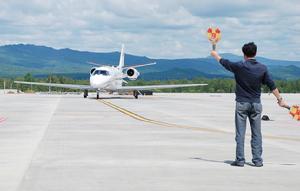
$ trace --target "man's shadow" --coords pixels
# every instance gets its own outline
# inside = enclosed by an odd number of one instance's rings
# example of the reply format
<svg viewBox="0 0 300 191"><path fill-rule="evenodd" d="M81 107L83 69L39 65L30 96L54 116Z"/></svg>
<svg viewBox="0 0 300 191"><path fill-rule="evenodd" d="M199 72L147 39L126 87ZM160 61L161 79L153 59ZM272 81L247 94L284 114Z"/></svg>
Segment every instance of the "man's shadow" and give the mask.
<svg viewBox="0 0 300 191"><path fill-rule="evenodd" d="M200 160L206 162L221 163L230 165L235 161L231 160L215 160L207 159L199 157L193 157L189 159ZM293 163L279 163L281 164L276 164L274 165L288 166L293 166L297 164ZM245 164L250 166L254 166L254 164L250 162L245 162ZM266 163L269 164L273 165L275 164L273 163Z"/></svg>
<svg viewBox="0 0 300 191"><path fill-rule="evenodd" d="M225 164L231 165L231 163L235 162L231 160L222 160L224 161L220 160L215 160L207 159L199 157L194 157L190 159L205 161L206 162L220 163L224 163Z"/></svg>

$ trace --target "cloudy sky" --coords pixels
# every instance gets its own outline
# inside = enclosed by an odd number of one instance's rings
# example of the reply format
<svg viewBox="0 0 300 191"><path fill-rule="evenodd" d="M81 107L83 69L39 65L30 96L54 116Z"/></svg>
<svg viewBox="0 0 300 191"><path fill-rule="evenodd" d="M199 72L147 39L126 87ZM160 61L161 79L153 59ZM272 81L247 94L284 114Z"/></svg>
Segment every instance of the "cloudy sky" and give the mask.
<svg viewBox="0 0 300 191"><path fill-rule="evenodd" d="M0 45L22 43L44 45L56 48L70 48L79 50L98 51L114 51L119 50L122 43L124 43L128 52L132 54L143 55L155 58L203 57L208 55L211 48L206 37L206 31L209 26L218 26L222 31L222 39L218 46L220 52L225 52L241 54L240 48L245 42L254 41L259 47L259 55L265 57L289 60L300 60L300 0L262 0L258 1L250 0L148 0L28 0L0 0Z"/></svg>

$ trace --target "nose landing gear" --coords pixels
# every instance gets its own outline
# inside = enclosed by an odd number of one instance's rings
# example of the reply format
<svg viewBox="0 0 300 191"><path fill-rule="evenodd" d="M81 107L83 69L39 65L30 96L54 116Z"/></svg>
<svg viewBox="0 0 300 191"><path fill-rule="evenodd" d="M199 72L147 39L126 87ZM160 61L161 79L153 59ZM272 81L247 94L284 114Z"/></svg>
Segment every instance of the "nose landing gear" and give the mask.
<svg viewBox="0 0 300 191"><path fill-rule="evenodd" d="M88 90L84 90L84 98L87 98L88 96ZM97 90L97 95L96 99L99 99L100 98L99 94L101 93Z"/></svg>
<svg viewBox="0 0 300 191"><path fill-rule="evenodd" d="M100 93L98 89L97 91L97 95L96 99L99 99L99 93Z"/></svg>

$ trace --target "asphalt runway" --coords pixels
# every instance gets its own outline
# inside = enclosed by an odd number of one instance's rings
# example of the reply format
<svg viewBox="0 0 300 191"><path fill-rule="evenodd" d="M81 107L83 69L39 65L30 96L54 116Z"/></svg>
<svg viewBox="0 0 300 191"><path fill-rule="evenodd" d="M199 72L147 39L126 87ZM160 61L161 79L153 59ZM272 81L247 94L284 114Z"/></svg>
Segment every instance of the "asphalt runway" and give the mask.
<svg viewBox="0 0 300 191"><path fill-rule="evenodd" d="M267 114L273 121L262 121L264 140L264 167L258 168L247 165L243 168L229 166L234 158L235 149L234 134L234 113L235 103L233 94L156 94L152 96L141 97L137 100L129 96L113 96L104 94L101 100L95 100L92 94L87 100L78 95L47 95L21 94L19 95L0 95L0 190L7 191L100 191L127 190L131 191L150 190L172 191L201 190L252 190L299 190L300 182L300 122L294 120L288 115L288 111L277 106L275 99L272 95L264 94L262 98L264 109L263 114ZM288 103L300 104L300 94L282 94ZM250 134L247 135L245 149L247 162L251 163Z"/></svg>

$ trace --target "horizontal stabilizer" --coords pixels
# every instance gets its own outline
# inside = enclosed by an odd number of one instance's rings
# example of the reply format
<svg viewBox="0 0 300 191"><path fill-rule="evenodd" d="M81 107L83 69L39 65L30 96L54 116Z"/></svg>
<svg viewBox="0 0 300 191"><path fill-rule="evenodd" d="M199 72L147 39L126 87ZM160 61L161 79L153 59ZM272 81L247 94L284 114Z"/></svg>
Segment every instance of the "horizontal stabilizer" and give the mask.
<svg viewBox="0 0 300 191"><path fill-rule="evenodd" d="M133 68L144 67L145 66L156 65L156 62L153 63L145 64L136 65L124 67L123 69Z"/></svg>

